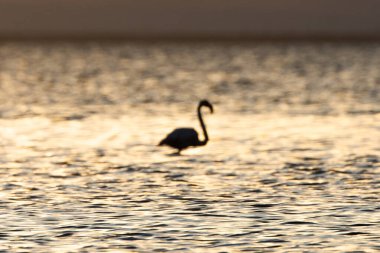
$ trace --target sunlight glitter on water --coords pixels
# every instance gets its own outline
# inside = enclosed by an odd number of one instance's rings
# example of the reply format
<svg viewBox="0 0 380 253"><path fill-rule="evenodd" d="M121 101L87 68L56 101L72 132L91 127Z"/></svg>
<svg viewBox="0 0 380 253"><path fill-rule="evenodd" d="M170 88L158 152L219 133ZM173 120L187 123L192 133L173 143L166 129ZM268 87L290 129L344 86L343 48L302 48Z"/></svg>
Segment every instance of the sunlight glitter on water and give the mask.
<svg viewBox="0 0 380 253"><path fill-rule="evenodd" d="M331 252L355 250L375 252L380 249L378 232L380 222L379 187L380 165L378 84L369 82L379 77L374 65L363 65L369 57L373 63L379 60L379 45L328 45L312 44L288 45L158 44L49 44L44 46L37 44L0 45L0 52L5 59L0 74L3 88L0 125L0 178L1 196L0 209L3 219L0 225L0 250L7 252L199 252L310 251ZM206 146L183 151L183 156L171 156L173 150L157 146L158 142L175 127L193 127L201 132L195 110L198 100L208 94L215 107L215 114L203 113L211 140ZM360 88L354 85L367 75L371 75Z"/></svg>

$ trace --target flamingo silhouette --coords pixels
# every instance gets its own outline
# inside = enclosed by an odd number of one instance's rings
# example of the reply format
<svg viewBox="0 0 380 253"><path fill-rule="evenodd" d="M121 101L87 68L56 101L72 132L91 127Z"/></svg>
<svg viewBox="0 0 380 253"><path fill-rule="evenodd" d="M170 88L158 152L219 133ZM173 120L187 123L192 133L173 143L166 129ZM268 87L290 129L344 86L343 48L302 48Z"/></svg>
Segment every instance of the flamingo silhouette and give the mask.
<svg viewBox="0 0 380 253"><path fill-rule="evenodd" d="M206 145L209 140L205 124L202 117L201 108L204 107L208 107L213 114L213 107L211 103L206 100L201 100L198 105L197 109L197 113L200 124L203 131L204 136L204 140L199 140L198 134L196 130L192 128L178 128L174 130L165 137L158 145L161 146L165 145L174 148L178 150L177 154L180 155L181 151L189 147L193 147L202 146Z"/></svg>

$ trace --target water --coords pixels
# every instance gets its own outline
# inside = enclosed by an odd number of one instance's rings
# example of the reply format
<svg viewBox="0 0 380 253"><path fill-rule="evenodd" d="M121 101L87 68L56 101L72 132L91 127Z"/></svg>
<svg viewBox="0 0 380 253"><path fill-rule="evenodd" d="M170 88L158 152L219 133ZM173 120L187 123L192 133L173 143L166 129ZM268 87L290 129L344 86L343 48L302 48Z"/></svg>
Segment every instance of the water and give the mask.
<svg viewBox="0 0 380 253"><path fill-rule="evenodd" d="M380 141L380 71L380 45L375 43L178 43L101 42L97 43L23 43L5 42L0 45L0 82L1 88L0 127L1 195L0 252L7 252L301 252L376 252L380 250ZM174 151L155 146L173 127L190 126L200 130L195 113L197 101L206 97L215 104L215 114L204 114L211 140L207 146L184 151L182 156L169 155Z"/></svg>

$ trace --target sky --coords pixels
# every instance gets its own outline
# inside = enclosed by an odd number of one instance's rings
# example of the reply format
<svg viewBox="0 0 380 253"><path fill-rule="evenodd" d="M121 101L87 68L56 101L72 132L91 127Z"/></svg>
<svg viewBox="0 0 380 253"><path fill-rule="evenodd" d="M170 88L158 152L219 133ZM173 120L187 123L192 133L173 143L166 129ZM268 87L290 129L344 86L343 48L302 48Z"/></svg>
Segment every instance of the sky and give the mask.
<svg viewBox="0 0 380 253"><path fill-rule="evenodd" d="M84 37L88 36L121 37L153 37L229 36L263 37L290 36L353 36L380 37L380 0L320 0L316 1L290 0L197 0L190 1L180 0L79 0L0 0L0 37L39 37L69 36Z"/></svg>

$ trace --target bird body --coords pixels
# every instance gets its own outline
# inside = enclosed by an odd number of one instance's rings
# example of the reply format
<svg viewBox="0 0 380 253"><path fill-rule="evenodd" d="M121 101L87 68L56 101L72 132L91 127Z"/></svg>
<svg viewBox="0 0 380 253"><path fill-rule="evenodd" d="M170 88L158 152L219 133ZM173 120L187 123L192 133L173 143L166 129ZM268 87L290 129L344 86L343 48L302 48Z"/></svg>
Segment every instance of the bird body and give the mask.
<svg viewBox="0 0 380 253"><path fill-rule="evenodd" d="M159 145L165 145L181 150L185 149L191 146L196 146L199 142L198 134L197 131L192 128L177 128L167 135L167 137L161 141Z"/></svg>
<svg viewBox="0 0 380 253"><path fill-rule="evenodd" d="M206 145L209 140L207 132L202 116L201 112L201 108L204 106L209 108L211 113L213 112L213 106L206 100L202 100L199 104L197 110L198 117L203 131L204 137L203 141L199 140L198 134L196 130L192 128L178 128L174 130L165 137L159 144L159 146L165 145L174 148L178 150L178 155L184 149L191 147L202 146Z"/></svg>

